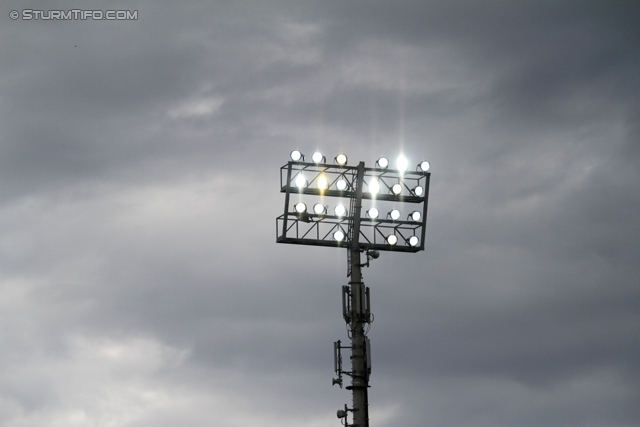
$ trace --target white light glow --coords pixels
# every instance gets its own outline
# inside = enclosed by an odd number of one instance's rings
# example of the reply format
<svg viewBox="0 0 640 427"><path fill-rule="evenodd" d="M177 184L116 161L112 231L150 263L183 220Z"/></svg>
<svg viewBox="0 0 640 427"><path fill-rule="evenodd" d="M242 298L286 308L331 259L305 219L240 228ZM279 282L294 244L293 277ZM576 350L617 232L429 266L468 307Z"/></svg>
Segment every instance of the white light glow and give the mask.
<svg viewBox="0 0 640 427"><path fill-rule="evenodd" d="M397 169L402 172L406 171L408 167L408 163L407 159L403 156L400 156L397 160L396 166L397 164Z"/></svg>
<svg viewBox="0 0 640 427"><path fill-rule="evenodd" d="M322 175L323 176L318 177L317 182L317 186L319 189L324 190L328 188L329 184L326 178Z"/></svg>
<svg viewBox="0 0 640 427"><path fill-rule="evenodd" d="M299 188L302 188L306 186L307 182L303 175L301 174L300 174L296 177L295 181L295 185Z"/></svg>
<svg viewBox="0 0 640 427"><path fill-rule="evenodd" d="M421 218L421 214L419 211L415 211L411 213L410 216L411 219L416 222L419 222Z"/></svg>
<svg viewBox="0 0 640 427"><path fill-rule="evenodd" d="M306 212L307 208L305 203L302 202L298 202L294 207L295 211L300 214L302 214Z"/></svg>
<svg viewBox="0 0 640 427"><path fill-rule="evenodd" d="M344 191L347 187L348 185L346 180L341 178L336 183L336 188L340 191Z"/></svg>
<svg viewBox="0 0 640 427"><path fill-rule="evenodd" d="M423 195L424 191L423 187L422 186L418 186L413 189L413 192L416 196L421 197Z"/></svg>
<svg viewBox="0 0 640 427"><path fill-rule="evenodd" d="M341 153L337 155L335 159L338 164L342 166L347 164L348 159L346 155L342 153Z"/></svg>
<svg viewBox="0 0 640 427"><path fill-rule="evenodd" d="M342 216L346 215L346 209L343 205L339 204L334 208L334 212L336 216L342 217Z"/></svg>
<svg viewBox="0 0 640 427"><path fill-rule="evenodd" d="M394 184L392 187L392 191L395 195L399 195L402 191L402 186L399 184Z"/></svg>
<svg viewBox="0 0 640 427"><path fill-rule="evenodd" d="M400 211L396 209L394 209L390 211L390 216L392 219L393 220L398 220L400 217Z"/></svg>
<svg viewBox="0 0 640 427"><path fill-rule="evenodd" d="M320 163L324 158L324 157L321 152L316 152L312 155L312 159L314 163Z"/></svg>
<svg viewBox="0 0 640 427"><path fill-rule="evenodd" d="M380 190L380 186L379 182L377 178L371 178L371 179L368 185L369 190L371 194L378 194Z"/></svg>
<svg viewBox="0 0 640 427"><path fill-rule="evenodd" d="M419 238L416 236L412 236L409 238L409 242L410 246L414 247L418 246L419 242Z"/></svg>
<svg viewBox="0 0 640 427"><path fill-rule="evenodd" d="M422 161L419 165L420 170L427 172L428 171L430 167L430 163L427 161Z"/></svg>
<svg viewBox="0 0 640 427"><path fill-rule="evenodd" d="M298 150L293 150L290 155L292 160L294 161L298 161L302 159L303 157L302 153Z"/></svg>
<svg viewBox="0 0 640 427"><path fill-rule="evenodd" d="M371 218L373 219L377 219L379 216L379 210L376 208L372 208L367 211L367 215Z"/></svg>
<svg viewBox="0 0 640 427"><path fill-rule="evenodd" d="M387 237L387 243L390 245L396 245L398 241L398 239L396 235L392 234Z"/></svg>
<svg viewBox="0 0 640 427"><path fill-rule="evenodd" d="M388 158L382 157L378 159L376 163L381 168L387 168L389 164Z"/></svg>
<svg viewBox="0 0 640 427"><path fill-rule="evenodd" d="M315 214L319 214L317 215L324 214L326 211L326 207L323 205L319 203L318 203L316 204L315 204L313 209Z"/></svg>
<svg viewBox="0 0 640 427"><path fill-rule="evenodd" d="M340 230L337 230L333 235L334 239L339 242L344 240L345 236L344 232Z"/></svg>

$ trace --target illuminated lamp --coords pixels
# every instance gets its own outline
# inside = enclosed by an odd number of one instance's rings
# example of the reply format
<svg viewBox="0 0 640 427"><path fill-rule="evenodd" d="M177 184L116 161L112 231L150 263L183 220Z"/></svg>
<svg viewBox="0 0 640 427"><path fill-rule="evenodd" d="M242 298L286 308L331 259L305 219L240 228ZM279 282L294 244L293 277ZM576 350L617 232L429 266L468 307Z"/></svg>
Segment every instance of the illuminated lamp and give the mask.
<svg viewBox="0 0 640 427"><path fill-rule="evenodd" d="M372 208L367 211L367 216L368 214L369 218L376 219L379 217L379 210L376 208Z"/></svg>
<svg viewBox="0 0 640 427"><path fill-rule="evenodd" d="M380 157L376 162L376 163L378 166L379 167L385 169L388 167L389 163L388 159L385 157Z"/></svg>
<svg viewBox="0 0 640 427"><path fill-rule="evenodd" d="M379 193L380 189L380 185L376 177L373 178L372 177L368 185L370 193L372 194L376 194Z"/></svg>
<svg viewBox="0 0 640 427"><path fill-rule="evenodd" d="M419 242L419 238L416 236L411 236L408 241L410 246L414 247L418 246Z"/></svg>
<svg viewBox="0 0 640 427"><path fill-rule="evenodd" d="M299 214L303 214L306 212L307 208L305 203L301 202L300 202L294 205L294 207L295 211Z"/></svg>
<svg viewBox="0 0 640 427"><path fill-rule="evenodd" d="M392 190L393 194L398 195L402 192L402 187L401 185L397 183L392 186Z"/></svg>
<svg viewBox="0 0 640 427"><path fill-rule="evenodd" d="M418 211L413 211L408 217L408 219L410 219L415 222L419 222L421 218L421 213Z"/></svg>
<svg viewBox="0 0 640 427"><path fill-rule="evenodd" d="M307 185L307 181L302 174L300 174L296 177L295 181L295 185L299 188L302 188L306 186Z"/></svg>
<svg viewBox="0 0 640 427"><path fill-rule="evenodd" d="M334 212L336 216L340 217L345 216L347 212L345 207L341 204L339 204L334 208Z"/></svg>
<svg viewBox="0 0 640 427"><path fill-rule="evenodd" d="M412 191L414 195L419 197L423 196L424 192L424 190L422 186L416 186Z"/></svg>
<svg viewBox="0 0 640 427"><path fill-rule="evenodd" d="M422 161L418 166L418 167L421 171L426 172L428 171L430 167L430 163L429 162L425 160L426 161Z"/></svg>
<svg viewBox="0 0 640 427"><path fill-rule="evenodd" d="M335 158L336 163L341 166L343 166L347 164L348 159L346 155L342 153L339 153Z"/></svg>
<svg viewBox="0 0 640 427"><path fill-rule="evenodd" d="M389 216L390 216L393 221L394 219L394 221L399 219L401 214L400 215L400 211L396 209L394 209L389 212Z"/></svg>
<svg viewBox="0 0 640 427"><path fill-rule="evenodd" d="M316 203L313 208L314 212L314 213L318 215L325 214L327 210L326 206L323 205L319 203Z"/></svg>
<svg viewBox="0 0 640 427"><path fill-rule="evenodd" d="M295 161L304 161L304 155L298 150L293 150L290 155L292 160Z"/></svg>
<svg viewBox="0 0 640 427"><path fill-rule="evenodd" d="M322 175L318 177L316 184L318 189L325 190L329 187L329 184L327 180L324 175Z"/></svg>
<svg viewBox="0 0 640 427"><path fill-rule="evenodd" d="M317 164L322 162L326 162L326 158L319 152L315 152L314 154L313 152L312 158L313 162Z"/></svg>
<svg viewBox="0 0 640 427"><path fill-rule="evenodd" d="M397 236L394 234L390 234L392 235L387 236L387 243L392 246L397 244L398 240Z"/></svg>
<svg viewBox="0 0 640 427"><path fill-rule="evenodd" d="M344 232L340 230L337 230L337 231L333 233L333 237L336 241L340 242L344 240L345 236Z"/></svg>
<svg viewBox="0 0 640 427"><path fill-rule="evenodd" d="M348 183L347 182L344 178L340 178L336 183L336 187L339 191L343 191L348 187Z"/></svg>

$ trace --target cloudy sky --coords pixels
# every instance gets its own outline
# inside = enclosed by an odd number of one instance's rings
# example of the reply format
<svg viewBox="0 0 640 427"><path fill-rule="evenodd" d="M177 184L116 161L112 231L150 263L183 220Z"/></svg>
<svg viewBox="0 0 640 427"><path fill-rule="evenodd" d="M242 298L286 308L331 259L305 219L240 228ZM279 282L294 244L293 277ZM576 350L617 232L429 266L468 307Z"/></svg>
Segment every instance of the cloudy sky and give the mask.
<svg viewBox="0 0 640 427"><path fill-rule="evenodd" d="M345 250L276 244L275 218L284 210L278 172L292 149L334 155L341 151L371 166L380 155L432 162L426 251L415 254L384 253L363 274L372 294L371 426L450 427L635 427L640 425L640 4L635 1L279 1L217 1L174 2L2 2L0 15L0 426L9 427L340 426L335 413L352 399L348 391L330 386L333 373L332 342L346 339L339 288L347 283ZM138 12L136 20L26 20L24 10L121 10Z"/></svg>

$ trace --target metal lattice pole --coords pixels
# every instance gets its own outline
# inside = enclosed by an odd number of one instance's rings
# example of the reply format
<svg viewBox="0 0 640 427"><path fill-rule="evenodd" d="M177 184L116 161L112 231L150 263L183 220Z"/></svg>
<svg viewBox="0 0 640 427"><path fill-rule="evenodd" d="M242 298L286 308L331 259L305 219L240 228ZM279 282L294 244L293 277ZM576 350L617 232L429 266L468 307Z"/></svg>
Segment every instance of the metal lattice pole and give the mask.
<svg viewBox="0 0 640 427"><path fill-rule="evenodd" d="M351 261L350 304L352 312L350 329L351 335L351 349L352 381L351 388L353 399L353 427L368 427L368 371L366 359L366 339L364 329L364 323L368 321L368 307L366 307L365 288L362 281L359 240L360 232L360 219L362 204L362 189L364 177L364 162L359 163L357 173L355 202L353 216L351 249L349 248Z"/></svg>

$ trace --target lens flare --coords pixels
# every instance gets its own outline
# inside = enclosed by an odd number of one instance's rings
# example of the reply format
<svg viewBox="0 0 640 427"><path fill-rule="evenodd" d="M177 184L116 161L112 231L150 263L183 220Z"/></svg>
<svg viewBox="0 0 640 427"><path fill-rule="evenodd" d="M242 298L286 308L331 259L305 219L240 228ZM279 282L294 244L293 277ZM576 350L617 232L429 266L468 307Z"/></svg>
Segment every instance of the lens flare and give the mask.
<svg viewBox="0 0 640 427"><path fill-rule="evenodd" d="M303 188L307 185L307 181L306 180L302 174L300 174L296 177L295 181L295 185L299 188Z"/></svg>
<svg viewBox="0 0 640 427"><path fill-rule="evenodd" d="M400 156L397 160L396 166L397 164L397 169L401 172L403 172L407 170L408 166L408 161L404 156Z"/></svg>
<svg viewBox="0 0 640 427"><path fill-rule="evenodd" d="M371 179L368 185L370 193L373 194L378 194L380 190L380 186L379 182L377 178L371 178Z"/></svg>
<svg viewBox="0 0 640 427"><path fill-rule="evenodd" d="M318 177L317 181L317 185L318 189L325 190L328 188L329 184L326 178L322 175L323 176Z"/></svg>

